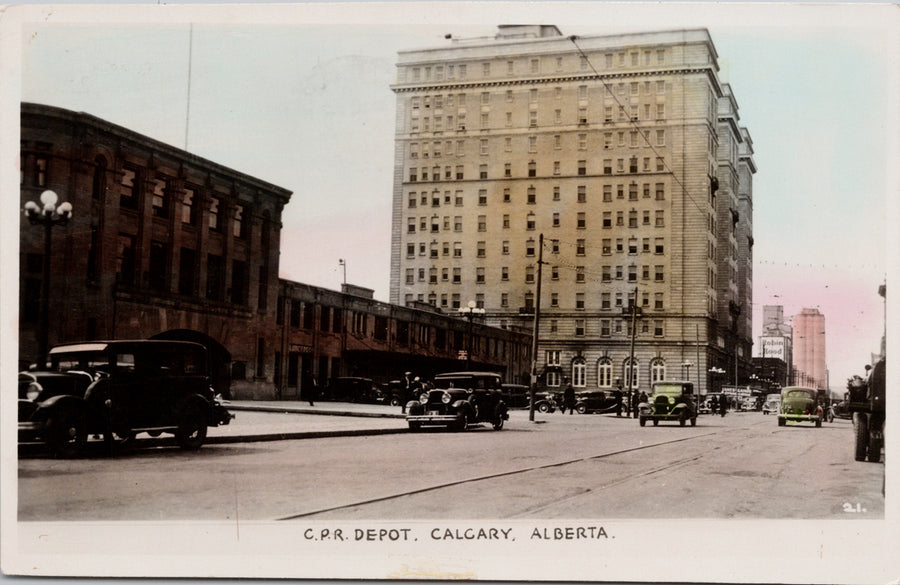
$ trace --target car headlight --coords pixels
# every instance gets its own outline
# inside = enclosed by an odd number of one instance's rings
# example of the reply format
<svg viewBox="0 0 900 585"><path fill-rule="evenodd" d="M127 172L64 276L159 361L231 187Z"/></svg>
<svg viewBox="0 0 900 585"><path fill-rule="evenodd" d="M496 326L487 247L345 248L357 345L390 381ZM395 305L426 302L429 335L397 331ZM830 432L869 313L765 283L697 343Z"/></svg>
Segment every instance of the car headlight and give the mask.
<svg viewBox="0 0 900 585"><path fill-rule="evenodd" d="M419 398L419 402L424 405L425 404L427 404L428 400L428 393L426 392L421 394Z"/></svg>
<svg viewBox="0 0 900 585"><path fill-rule="evenodd" d="M35 401L43 390L39 383L35 382L31 382L28 387L26 391L26 398L30 401Z"/></svg>
<svg viewBox="0 0 900 585"><path fill-rule="evenodd" d="M444 404L448 404L452 401L452 397L449 393L445 392L444 392L441 398L442 403Z"/></svg>

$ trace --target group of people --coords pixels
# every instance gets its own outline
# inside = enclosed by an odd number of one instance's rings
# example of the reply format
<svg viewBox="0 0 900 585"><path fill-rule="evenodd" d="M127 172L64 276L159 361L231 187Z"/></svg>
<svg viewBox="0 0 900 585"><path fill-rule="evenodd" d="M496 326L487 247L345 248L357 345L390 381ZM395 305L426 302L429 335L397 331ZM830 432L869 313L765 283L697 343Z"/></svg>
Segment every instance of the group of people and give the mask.
<svg viewBox="0 0 900 585"><path fill-rule="evenodd" d="M406 403L411 400L417 400L422 391L429 387L429 382L424 382L417 376L413 376L412 372L406 371L401 382L401 390L402 394L400 397L401 409L401 413L406 414Z"/></svg>

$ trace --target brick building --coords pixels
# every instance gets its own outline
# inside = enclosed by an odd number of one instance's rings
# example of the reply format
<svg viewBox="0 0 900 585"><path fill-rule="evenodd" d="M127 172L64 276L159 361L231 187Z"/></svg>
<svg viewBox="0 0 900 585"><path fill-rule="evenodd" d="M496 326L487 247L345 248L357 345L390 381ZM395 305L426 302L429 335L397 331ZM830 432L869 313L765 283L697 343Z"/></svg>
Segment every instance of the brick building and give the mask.
<svg viewBox="0 0 900 585"><path fill-rule="evenodd" d="M635 388L646 389L656 378L691 378L706 392L713 367L726 371L727 380L745 380L752 374L752 176L756 171L749 132L740 125L737 102L729 86L719 81L716 49L706 29L581 37L564 37L556 26L500 26L494 38L452 39L445 46L399 52L395 91L397 104L393 206L391 301L418 301L453 310L471 300L486 310L488 324L531 329L537 304L537 280L541 278L538 367L554 386L567 374L578 388L609 388L633 375ZM631 322L627 310L635 303L642 313L636 321L634 362L630 364Z"/></svg>

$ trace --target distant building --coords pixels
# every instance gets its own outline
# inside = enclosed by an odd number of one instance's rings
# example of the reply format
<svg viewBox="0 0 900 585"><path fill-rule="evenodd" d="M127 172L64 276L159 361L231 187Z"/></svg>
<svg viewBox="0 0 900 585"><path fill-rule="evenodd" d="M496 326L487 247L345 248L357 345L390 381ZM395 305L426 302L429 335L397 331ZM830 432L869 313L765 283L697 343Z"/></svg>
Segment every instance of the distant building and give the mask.
<svg viewBox="0 0 900 585"><path fill-rule="evenodd" d="M472 344L471 362L518 382L530 364L530 335L467 322L458 316L394 306L372 300L370 290L348 285L343 293L279 279L281 216L292 192L92 116L55 107L26 103L21 106L21 207L51 189L75 208L71 221L51 231L49 314L47 336L49 345L86 340L160 337L198 341L209 347L213 365L213 382L219 390L238 398L266 399L299 397L302 375L324 381L333 376L398 377L411 365L423 373L464 368L458 353ZM20 292L19 361L21 368L38 361L45 253L44 230L23 219L20 225Z"/></svg>
<svg viewBox="0 0 900 585"><path fill-rule="evenodd" d="M569 38L553 25L500 26L494 38L448 40L447 45L399 52L397 68L395 153L390 298L396 304L427 303L451 312L471 301L486 310L486 323L530 331L540 304L537 364L549 386L559 385L566 374L578 388L612 388L618 381L642 390L661 378L692 378L704 393L716 367L730 383L748 380L752 372L752 177L756 170L749 131L740 125L736 96L718 77L718 55L707 30L701 29ZM636 322L634 362L630 362L632 324L627 307L635 305L641 310Z"/></svg>
<svg viewBox="0 0 900 585"><path fill-rule="evenodd" d="M828 376L826 362L825 316L818 309L804 308L793 320L793 365L796 371L794 383L807 386L823 388L828 388Z"/></svg>
<svg viewBox="0 0 900 585"><path fill-rule="evenodd" d="M754 359L754 364L758 365L772 359L779 360L783 366L773 367L771 363L764 368L770 378L773 371L778 373L774 380L783 386L793 383L791 374L793 365L792 327L784 321L783 305L765 305L763 309L763 321L762 334L758 340L757 358ZM757 375L762 375L757 366Z"/></svg>

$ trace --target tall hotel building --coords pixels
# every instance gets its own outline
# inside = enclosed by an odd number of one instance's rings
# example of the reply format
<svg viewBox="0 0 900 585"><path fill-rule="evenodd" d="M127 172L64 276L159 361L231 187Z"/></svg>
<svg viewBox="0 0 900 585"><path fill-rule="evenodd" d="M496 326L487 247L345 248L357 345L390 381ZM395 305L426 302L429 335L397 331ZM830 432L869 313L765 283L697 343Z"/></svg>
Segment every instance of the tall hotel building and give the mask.
<svg viewBox="0 0 900 585"><path fill-rule="evenodd" d="M828 376L826 362L825 317L818 309L810 308L804 308L800 313L794 316L793 323L794 367L796 371L794 382L799 385L821 388L828 388Z"/></svg>
<svg viewBox="0 0 900 585"><path fill-rule="evenodd" d="M713 385L747 380L751 371L752 201L753 150L748 131L739 124L737 102L728 85L719 82L716 50L706 29L585 37L566 37L553 25L500 26L495 37L448 41L447 46L399 53L394 91L397 97L390 296L393 303L427 302L451 314L473 302L484 309L487 324L532 331L540 276L537 371L548 386L560 385L566 375L580 388L611 388L635 373L633 388L647 391L652 380L690 378L703 394ZM635 321L634 362L629 369L632 337L629 308L635 299L640 312Z"/></svg>

